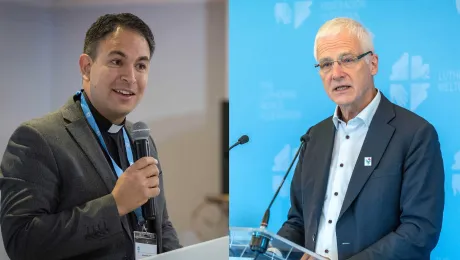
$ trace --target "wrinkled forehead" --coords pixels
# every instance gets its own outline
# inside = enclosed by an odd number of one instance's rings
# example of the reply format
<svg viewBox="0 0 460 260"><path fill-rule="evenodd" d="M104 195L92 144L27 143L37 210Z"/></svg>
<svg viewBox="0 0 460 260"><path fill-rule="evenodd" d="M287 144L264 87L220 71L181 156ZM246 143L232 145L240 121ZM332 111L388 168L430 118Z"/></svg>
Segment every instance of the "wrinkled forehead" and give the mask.
<svg viewBox="0 0 460 260"><path fill-rule="evenodd" d="M329 60L334 60L342 57L348 55L359 55L362 50L360 42L358 38L354 35L346 31L341 31L340 33L332 34L323 36L317 39L317 57L318 61L326 59Z"/></svg>

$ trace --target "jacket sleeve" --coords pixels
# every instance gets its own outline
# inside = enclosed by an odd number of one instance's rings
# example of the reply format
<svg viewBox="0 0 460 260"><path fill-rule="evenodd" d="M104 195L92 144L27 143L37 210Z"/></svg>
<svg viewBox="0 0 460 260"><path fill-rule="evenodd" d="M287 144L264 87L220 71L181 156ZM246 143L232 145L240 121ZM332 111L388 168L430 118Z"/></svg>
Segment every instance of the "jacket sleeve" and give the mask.
<svg viewBox="0 0 460 260"><path fill-rule="evenodd" d="M443 161L438 138L436 131L432 125L427 124L417 131L413 138L405 160L400 202L401 211L399 227L366 249L354 256L350 258L351 260L372 259L430 259L430 254L437 244L440 235L442 223L445 197L444 184L444 174Z"/></svg>
<svg viewBox="0 0 460 260"><path fill-rule="evenodd" d="M12 260L33 259L62 259L86 253L111 244L121 239L123 231L114 198L111 194L99 198L59 212L57 210L60 199L60 179L66 177L64 172L59 172L53 153L47 142L37 130L29 125L23 123L13 134L8 143L0 168L1 210L0 218L2 235L6 251Z"/></svg>

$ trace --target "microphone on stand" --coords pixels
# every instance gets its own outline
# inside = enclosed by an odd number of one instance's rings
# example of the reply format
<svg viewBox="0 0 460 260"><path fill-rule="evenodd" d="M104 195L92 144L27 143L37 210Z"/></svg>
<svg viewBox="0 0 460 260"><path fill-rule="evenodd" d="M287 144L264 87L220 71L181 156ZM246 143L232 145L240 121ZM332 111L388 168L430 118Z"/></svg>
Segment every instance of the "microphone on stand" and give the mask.
<svg viewBox="0 0 460 260"><path fill-rule="evenodd" d="M234 148L234 147L239 145L242 144L240 145L247 143L249 141L249 137L246 135L242 135L238 140L236 143L229 147L229 151Z"/></svg>
<svg viewBox="0 0 460 260"><path fill-rule="evenodd" d="M307 143L308 143L310 139L308 132L300 138L301 144L294 157L281 182L263 216L260 227L260 230L264 230L268 225L270 217L270 209L275 200L279 193L290 171L300 152ZM267 250L271 237L267 234L262 233L258 231L253 233L250 243L250 249L256 252L256 259L259 254L264 254Z"/></svg>
<svg viewBox="0 0 460 260"><path fill-rule="evenodd" d="M132 137L134 141L134 147L135 151L134 156L134 160L136 161L143 157L151 156L149 142L150 130L147 124L143 122L138 122L133 124ZM147 227L147 231L151 233L155 233L157 240L157 248L158 254L162 252L162 230L156 230L156 217L155 198L150 198L142 207L142 215L146 221Z"/></svg>

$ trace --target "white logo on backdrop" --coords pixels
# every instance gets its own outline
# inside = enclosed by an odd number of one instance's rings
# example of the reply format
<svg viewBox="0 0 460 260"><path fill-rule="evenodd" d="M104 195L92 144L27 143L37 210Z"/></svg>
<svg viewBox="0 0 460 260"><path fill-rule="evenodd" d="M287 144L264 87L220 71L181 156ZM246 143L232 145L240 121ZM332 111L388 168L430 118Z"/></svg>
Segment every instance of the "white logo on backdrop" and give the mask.
<svg viewBox="0 0 460 260"><path fill-rule="evenodd" d="M439 91L444 92L460 92L460 70L449 69L449 70L439 72L438 77L438 87Z"/></svg>
<svg viewBox="0 0 460 260"><path fill-rule="evenodd" d="M279 87L275 87L272 81L264 81L266 82L261 82L259 86L261 95L260 98L259 108L260 116L261 120L266 121L289 120L299 120L302 116L302 112L297 108L291 106L297 101L298 97L297 90L291 89L287 86Z"/></svg>
<svg viewBox="0 0 460 260"><path fill-rule="evenodd" d="M281 23L286 25L290 24L294 21L294 28L296 29L304 23L304 21L311 15L310 6L312 5L312 1L296 1L291 9L290 3L282 2L276 3L274 7L274 13L275 19L277 23Z"/></svg>
<svg viewBox="0 0 460 260"><path fill-rule="evenodd" d="M365 9L367 5L367 1L363 0L343 1L345 0L323 0L315 2L316 3L320 11L318 15L321 20L327 20L331 19L335 17L348 17L356 20L361 21L359 13L364 9Z"/></svg>
<svg viewBox="0 0 460 260"><path fill-rule="evenodd" d="M460 172L458 172L452 174L452 187L454 196L458 195L456 194L460 195ZM460 151L458 151L454 156L454 162L452 166L452 170L455 171L460 171Z"/></svg>
<svg viewBox="0 0 460 260"><path fill-rule="evenodd" d="M292 159L294 158L295 154L297 151L297 149L291 149L291 146L287 143L279 152L274 158L274 164L272 168L272 171L277 172L284 172L288 169Z"/></svg>
<svg viewBox="0 0 460 260"><path fill-rule="evenodd" d="M456 173L458 174L452 174L452 187L454 196L457 196L458 193L460 196L460 174Z"/></svg>
<svg viewBox="0 0 460 260"><path fill-rule="evenodd" d="M292 149L289 144L286 144L278 153L274 158L273 163L272 172L281 172L281 175L275 174L272 178L272 189L274 193L280 184L285 173L288 169L290 164L292 161L299 147ZM290 186L285 183L280 191L279 196L284 197L289 196L289 192ZM294 162L289 174L292 177L294 173L296 165L296 162Z"/></svg>
<svg viewBox="0 0 460 260"><path fill-rule="evenodd" d="M420 104L427 99L428 95L427 90L431 84L425 81L429 79L429 64L424 64L421 56L413 56L409 59L409 53L405 53L392 65L392 72L390 76L391 83L390 88L390 97L392 101L398 105L405 107L413 111L415 111ZM409 85L409 89L407 89L407 85Z"/></svg>

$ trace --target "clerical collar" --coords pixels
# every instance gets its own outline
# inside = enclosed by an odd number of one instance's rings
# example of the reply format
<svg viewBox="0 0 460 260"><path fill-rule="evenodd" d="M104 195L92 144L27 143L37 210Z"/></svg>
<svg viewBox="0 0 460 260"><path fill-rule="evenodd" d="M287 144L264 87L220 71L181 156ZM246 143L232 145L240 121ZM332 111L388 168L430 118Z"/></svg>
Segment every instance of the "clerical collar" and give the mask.
<svg viewBox="0 0 460 260"><path fill-rule="evenodd" d="M83 90L83 95L84 95L87 102L90 110L93 115L98 126L101 132L108 132L114 134L119 132L123 127L125 123L126 119L125 119L121 125L113 124L107 119L99 113L91 103L86 93Z"/></svg>

